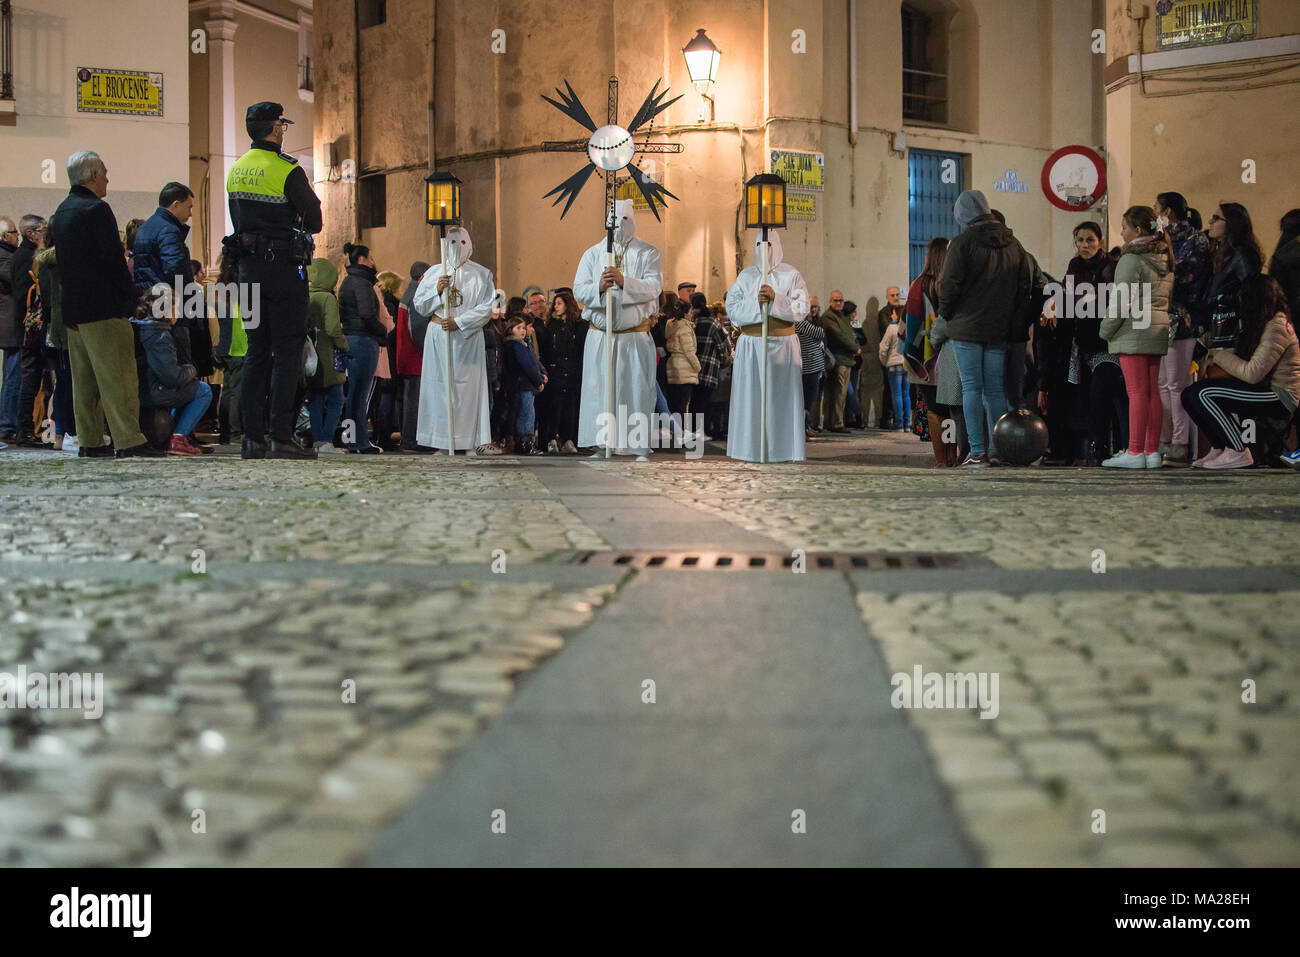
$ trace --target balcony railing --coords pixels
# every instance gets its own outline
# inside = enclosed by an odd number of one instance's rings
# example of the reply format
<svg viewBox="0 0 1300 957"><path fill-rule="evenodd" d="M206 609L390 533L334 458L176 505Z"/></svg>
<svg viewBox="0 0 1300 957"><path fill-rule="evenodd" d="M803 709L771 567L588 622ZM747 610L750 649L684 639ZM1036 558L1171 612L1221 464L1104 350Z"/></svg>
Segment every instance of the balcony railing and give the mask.
<svg viewBox="0 0 1300 957"><path fill-rule="evenodd" d="M299 63L299 90L313 91L313 66L311 57L306 57Z"/></svg>
<svg viewBox="0 0 1300 957"><path fill-rule="evenodd" d="M12 0L0 0L0 100L14 100L12 53L13 49L12 28Z"/></svg>

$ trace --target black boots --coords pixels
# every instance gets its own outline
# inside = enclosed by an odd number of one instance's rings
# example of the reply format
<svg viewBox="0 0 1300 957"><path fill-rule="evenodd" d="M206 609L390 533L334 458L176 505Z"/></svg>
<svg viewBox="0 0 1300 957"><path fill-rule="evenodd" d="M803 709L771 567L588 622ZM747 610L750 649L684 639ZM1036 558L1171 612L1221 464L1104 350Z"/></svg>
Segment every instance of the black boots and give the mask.
<svg viewBox="0 0 1300 957"><path fill-rule="evenodd" d="M245 435L241 444L241 459L266 459L268 449L266 442L252 439Z"/></svg>
<svg viewBox="0 0 1300 957"><path fill-rule="evenodd" d="M282 441L272 438L266 457L270 459L287 459L310 460L317 459L318 455L315 449L302 446L297 441Z"/></svg>

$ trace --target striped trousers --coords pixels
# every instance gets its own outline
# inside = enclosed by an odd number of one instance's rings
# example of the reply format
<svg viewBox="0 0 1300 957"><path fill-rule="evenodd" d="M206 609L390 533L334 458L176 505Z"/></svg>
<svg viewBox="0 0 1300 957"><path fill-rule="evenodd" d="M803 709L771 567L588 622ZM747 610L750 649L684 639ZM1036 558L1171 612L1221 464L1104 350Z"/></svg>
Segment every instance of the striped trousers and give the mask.
<svg viewBox="0 0 1300 957"><path fill-rule="evenodd" d="M1191 418L1210 438L1214 449L1230 448L1237 451L1263 440L1265 428L1276 428L1276 420L1290 420L1291 414L1268 383L1248 384L1233 377L1198 380L1181 392L1181 403Z"/></svg>

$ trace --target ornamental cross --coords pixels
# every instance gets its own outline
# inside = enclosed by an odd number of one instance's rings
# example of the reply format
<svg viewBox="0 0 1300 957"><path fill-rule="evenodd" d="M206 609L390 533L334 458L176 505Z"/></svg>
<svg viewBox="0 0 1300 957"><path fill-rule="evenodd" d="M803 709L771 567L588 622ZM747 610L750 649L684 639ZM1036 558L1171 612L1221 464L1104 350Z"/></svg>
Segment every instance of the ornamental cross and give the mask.
<svg viewBox="0 0 1300 957"><path fill-rule="evenodd" d="M681 144L648 141L654 118L681 97L662 102L668 91L658 92L658 80L626 129L618 125L618 78L611 75L608 86L607 125L598 128L566 79L566 93L556 89L557 100L543 94L544 99L592 133L589 139L543 143L542 150L550 152L586 152L590 162L543 197L558 195L552 205L567 200L561 214L563 218L592 173L599 169L605 174L605 201L608 230L612 230L618 173L625 169L638 186L652 213L659 220L657 206L667 206L663 196L678 198L644 173L633 161L638 153L681 153ZM638 147L633 136L642 126L646 126L645 140Z"/></svg>

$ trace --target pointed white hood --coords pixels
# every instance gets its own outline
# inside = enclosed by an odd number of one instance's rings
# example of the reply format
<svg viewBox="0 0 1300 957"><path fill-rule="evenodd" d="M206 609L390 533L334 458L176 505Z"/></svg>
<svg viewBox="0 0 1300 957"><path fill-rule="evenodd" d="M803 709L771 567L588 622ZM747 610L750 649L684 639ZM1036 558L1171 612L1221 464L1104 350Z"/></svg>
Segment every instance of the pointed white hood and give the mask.
<svg viewBox="0 0 1300 957"><path fill-rule="evenodd" d="M450 229L447 234L448 258L448 266L452 269L458 268L471 259L473 250L472 241L468 232L462 226L457 226Z"/></svg>
<svg viewBox="0 0 1300 957"><path fill-rule="evenodd" d="M769 239L768 258L767 267L769 271L773 270L783 262L783 252L779 232L770 230L768 235ZM762 244L761 233L754 240L754 260L756 267L759 262L759 249Z"/></svg>
<svg viewBox="0 0 1300 957"><path fill-rule="evenodd" d="M618 200L615 204L615 227L614 238L617 243L623 246L627 245L635 235L635 225L634 204L632 200Z"/></svg>

